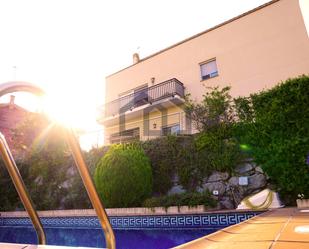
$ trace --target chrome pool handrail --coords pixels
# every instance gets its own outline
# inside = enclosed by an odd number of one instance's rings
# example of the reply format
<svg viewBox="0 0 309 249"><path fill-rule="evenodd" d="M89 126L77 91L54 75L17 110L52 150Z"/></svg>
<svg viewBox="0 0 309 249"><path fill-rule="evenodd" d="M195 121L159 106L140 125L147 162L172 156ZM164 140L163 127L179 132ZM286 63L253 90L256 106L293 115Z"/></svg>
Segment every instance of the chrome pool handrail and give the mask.
<svg viewBox="0 0 309 249"><path fill-rule="evenodd" d="M73 157L76 164L81 177L91 202L94 208L99 219L104 232L106 243L106 248L111 249L116 249L116 244L113 230L108 218L107 214L100 199L92 180L90 173L84 159L80 146L72 129L65 129L66 137L67 142L72 152Z"/></svg>
<svg viewBox="0 0 309 249"><path fill-rule="evenodd" d="M105 235L106 245L108 249L116 249L115 239L113 230L103 205L99 197L94 185L87 166L83 157L79 143L75 136L74 131L70 128L66 128L66 139L70 148L79 172L91 202L99 219ZM30 197L11 153L9 148L3 135L0 135L0 152L3 158L6 167L11 177L20 198L29 216L37 234L39 244L46 244L46 239L44 231L38 215L34 207ZM8 82L0 85L0 97L8 93L20 91L24 91L39 95L43 95L44 91L40 88L28 82L20 82Z"/></svg>
<svg viewBox="0 0 309 249"><path fill-rule="evenodd" d="M23 181L15 162L9 148L4 136L0 132L0 152L6 167L13 182L17 192L22 202L24 207L28 214L35 229L37 236L39 245L40 244L46 245L46 238L44 230L38 215L34 207L31 199Z"/></svg>

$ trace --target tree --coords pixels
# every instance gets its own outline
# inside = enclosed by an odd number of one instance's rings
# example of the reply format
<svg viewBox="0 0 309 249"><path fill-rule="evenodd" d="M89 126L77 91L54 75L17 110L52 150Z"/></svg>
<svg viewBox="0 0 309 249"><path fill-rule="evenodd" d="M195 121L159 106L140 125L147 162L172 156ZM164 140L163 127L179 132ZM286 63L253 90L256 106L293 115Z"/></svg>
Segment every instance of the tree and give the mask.
<svg viewBox="0 0 309 249"><path fill-rule="evenodd" d="M225 171L232 171L235 166L242 160L243 156L239 148L239 144L233 135L233 126L235 122L235 113L232 99L229 93L231 87L225 87L221 89L218 86L213 88L207 88L208 91L204 94L201 103L197 103L191 100L189 95L186 99L185 110L195 126L200 133L197 135L195 140L197 149L204 154L206 164L205 166L212 170Z"/></svg>
<svg viewBox="0 0 309 249"><path fill-rule="evenodd" d="M190 99L190 95L186 95L185 111L195 126L198 131L203 132L212 129L213 127L217 127L221 124L230 124L234 119L234 112L232 104L232 99L229 93L231 87L225 87L221 89L218 87L207 87L206 89L208 90L203 96L201 103L197 103Z"/></svg>

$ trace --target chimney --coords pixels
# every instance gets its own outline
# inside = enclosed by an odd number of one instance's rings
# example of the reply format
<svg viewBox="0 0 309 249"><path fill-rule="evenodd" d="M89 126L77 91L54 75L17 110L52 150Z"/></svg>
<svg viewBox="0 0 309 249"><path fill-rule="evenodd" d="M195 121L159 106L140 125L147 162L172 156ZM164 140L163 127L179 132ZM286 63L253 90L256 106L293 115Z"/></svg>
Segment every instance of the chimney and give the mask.
<svg viewBox="0 0 309 249"><path fill-rule="evenodd" d="M139 54L138 53L134 53L133 56L133 64L135 64L139 62L140 61Z"/></svg>
<svg viewBox="0 0 309 249"><path fill-rule="evenodd" d="M15 96L14 95L10 95L10 99L9 106L11 108L13 108L15 104L14 102L15 100Z"/></svg>

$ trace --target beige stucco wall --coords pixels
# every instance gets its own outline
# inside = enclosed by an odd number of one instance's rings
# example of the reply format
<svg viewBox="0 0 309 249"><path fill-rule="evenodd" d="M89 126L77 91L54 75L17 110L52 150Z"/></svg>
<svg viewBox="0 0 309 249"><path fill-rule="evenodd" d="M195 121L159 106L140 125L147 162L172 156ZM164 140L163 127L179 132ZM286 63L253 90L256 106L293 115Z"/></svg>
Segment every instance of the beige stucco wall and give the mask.
<svg viewBox="0 0 309 249"><path fill-rule="evenodd" d="M309 72L309 42L298 0L281 0L254 12L201 35L164 51L137 64L121 71L106 78L106 102L116 99L120 93L146 83L150 83L150 78L155 77L156 84L174 77L184 83L187 92L191 93L194 98L200 99L203 92L203 84L210 86L218 85L223 86L232 85L232 96L245 95L270 87L282 80ZM200 81L200 63L215 57L217 61L219 76L205 81Z"/></svg>
<svg viewBox="0 0 309 249"><path fill-rule="evenodd" d="M185 134L191 133L191 126L188 126L186 122L186 117L184 111L179 107L171 107L166 110L167 112L163 114L160 112L154 109L154 111L150 112L148 117L144 120L142 114L138 117L134 118L130 118L126 119L125 126L124 130L131 130L129 129L139 128L140 132L140 140L146 141L147 140L160 136L162 127L169 126L176 124L179 124L181 132ZM111 134L119 133L120 127L116 121L116 124L105 126L105 144L111 143L110 138Z"/></svg>
<svg viewBox="0 0 309 249"><path fill-rule="evenodd" d="M305 26L306 26L308 38L309 36L309 1L307 0L299 0L299 2L300 6L304 21Z"/></svg>
<svg viewBox="0 0 309 249"><path fill-rule="evenodd" d="M303 15L308 14L308 10L300 9L299 0L280 0L239 18L173 46L143 60L136 64L111 75L106 78L106 102L117 99L119 94L146 83L150 86L151 78L155 77L155 85L171 78L176 78L184 84L186 93L190 93L193 99L200 100L205 90L204 86L231 86L231 94L236 97L240 95L244 96L273 86L287 78L309 73L309 41ZM219 76L201 82L200 69L200 63L216 57ZM141 140L149 139L143 135L142 116L133 120L127 119L127 129L140 126ZM105 125L106 138L110 134L119 131L119 127ZM172 108L167 111L169 115L181 112L179 108ZM160 117L161 113L154 113L151 118ZM159 121L156 129L161 130ZM167 122L172 125L173 120Z"/></svg>

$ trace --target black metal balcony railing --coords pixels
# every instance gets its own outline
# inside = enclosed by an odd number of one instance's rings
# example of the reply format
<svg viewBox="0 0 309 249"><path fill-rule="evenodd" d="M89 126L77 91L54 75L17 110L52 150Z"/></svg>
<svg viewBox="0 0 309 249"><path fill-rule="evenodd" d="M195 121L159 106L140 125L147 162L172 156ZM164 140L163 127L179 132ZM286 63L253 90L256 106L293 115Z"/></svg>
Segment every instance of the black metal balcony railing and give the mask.
<svg viewBox="0 0 309 249"><path fill-rule="evenodd" d="M113 116L122 113L124 113L129 110L133 110L135 108L149 103L151 104L155 102L169 97L173 97L177 95L182 98L184 98L184 85L180 81L175 78L165 81L153 86L139 90L133 93L117 99L113 101L106 103L104 107L105 118Z"/></svg>

